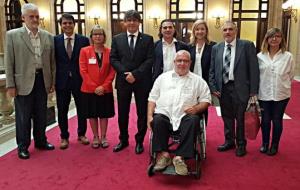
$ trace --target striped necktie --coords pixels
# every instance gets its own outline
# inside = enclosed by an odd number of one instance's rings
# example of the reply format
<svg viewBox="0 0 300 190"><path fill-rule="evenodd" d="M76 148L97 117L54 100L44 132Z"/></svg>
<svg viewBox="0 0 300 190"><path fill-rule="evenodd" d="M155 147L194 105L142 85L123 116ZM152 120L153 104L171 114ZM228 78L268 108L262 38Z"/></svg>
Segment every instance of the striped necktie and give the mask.
<svg viewBox="0 0 300 190"><path fill-rule="evenodd" d="M231 59L231 44L227 44L227 48L226 49L224 62L223 67L223 81L225 85L229 80L230 63Z"/></svg>

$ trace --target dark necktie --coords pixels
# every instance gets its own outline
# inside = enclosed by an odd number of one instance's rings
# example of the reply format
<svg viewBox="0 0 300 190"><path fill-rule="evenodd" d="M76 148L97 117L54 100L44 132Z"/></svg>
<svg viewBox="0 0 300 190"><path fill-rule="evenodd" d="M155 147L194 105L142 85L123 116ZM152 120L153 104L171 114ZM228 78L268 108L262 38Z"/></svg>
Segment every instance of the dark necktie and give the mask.
<svg viewBox="0 0 300 190"><path fill-rule="evenodd" d="M69 59L71 59L72 55L72 46L71 42L72 38L67 38L67 48L66 48Z"/></svg>
<svg viewBox="0 0 300 190"><path fill-rule="evenodd" d="M129 35L130 37L130 44L129 45L131 54L133 55L134 51L134 35L133 34Z"/></svg>
<svg viewBox="0 0 300 190"><path fill-rule="evenodd" d="M227 46L225 54L225 58L223 68L223 81L225 85L229 80L230 63L231 59L231 44L227 44Z"/></svg>

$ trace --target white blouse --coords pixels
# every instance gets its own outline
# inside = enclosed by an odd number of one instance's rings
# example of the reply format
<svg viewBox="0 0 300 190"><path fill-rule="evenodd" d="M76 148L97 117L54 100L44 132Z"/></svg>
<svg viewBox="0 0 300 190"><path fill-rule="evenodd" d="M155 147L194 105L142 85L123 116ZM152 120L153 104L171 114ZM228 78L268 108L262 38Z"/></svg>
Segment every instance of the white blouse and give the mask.
<svg viewBox="0 0 300 190"><path fill-rule="evenodd" d="M260 100L269 101L273 100L274 101L278 101L286 99L291 96L291 83L293 79L294 75L295 61L294 63L293 57L291 53L286 51L283 54L281 50L274 55L273 59L271 59L269 53L263 53L261 52L257 55L259 64L260 76L260 81L258 99Z"/></svg>

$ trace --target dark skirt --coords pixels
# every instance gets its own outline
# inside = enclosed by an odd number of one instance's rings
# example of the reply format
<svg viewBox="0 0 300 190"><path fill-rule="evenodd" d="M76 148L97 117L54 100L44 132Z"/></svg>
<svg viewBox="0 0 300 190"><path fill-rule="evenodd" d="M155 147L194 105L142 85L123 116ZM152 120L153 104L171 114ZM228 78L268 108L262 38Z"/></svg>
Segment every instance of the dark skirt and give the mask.
<svg viewBox="0 0 300 190"><path fill-rule="evenodd" d="M93 93L86 93L82 92L82 100L83 116L86 118L110 118L114 116L115 115L114 106L114 102L113 93L105 93L104 95L100 96L97 95Z"/></svg>

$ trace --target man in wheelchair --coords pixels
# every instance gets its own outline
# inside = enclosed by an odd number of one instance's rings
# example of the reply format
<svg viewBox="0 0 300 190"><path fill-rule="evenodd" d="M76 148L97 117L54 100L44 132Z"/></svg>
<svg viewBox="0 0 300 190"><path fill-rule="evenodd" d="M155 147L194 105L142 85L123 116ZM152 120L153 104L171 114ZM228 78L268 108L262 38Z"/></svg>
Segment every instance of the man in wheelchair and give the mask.
<svg viewBox="0 0 300 190"><path fill-rule="evenodd" d="M181 50L176 53L174 61L174 70L162 74L157 78L149 95L148 102L148 112L147 121L148 128L152 129L153 134L152 143L152 151L157 153L156 163L154 167L154 171L161 171L163 170L173 163L175 171L178 175L187 175L188 173L187 165L185 163L184 159L191 158L194 156L194 145L196 133L196 129L199 128L200 117L199 113L203 112L210 105L211 99L210 91L206 82L199 76L191 72L190 71L191 60L189 51ZM175 151L175 155L172 162L168 149L168 143L170 135L174 133L179 134L179 145Z"/></svg>

